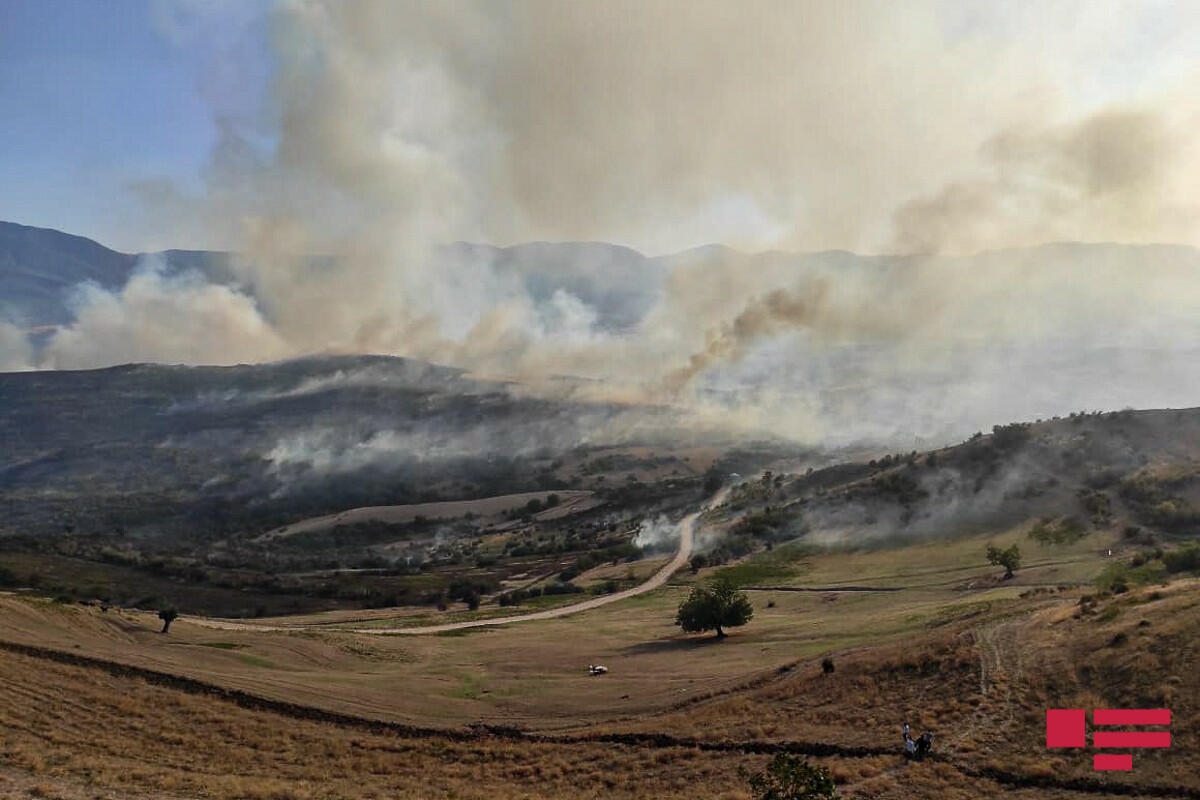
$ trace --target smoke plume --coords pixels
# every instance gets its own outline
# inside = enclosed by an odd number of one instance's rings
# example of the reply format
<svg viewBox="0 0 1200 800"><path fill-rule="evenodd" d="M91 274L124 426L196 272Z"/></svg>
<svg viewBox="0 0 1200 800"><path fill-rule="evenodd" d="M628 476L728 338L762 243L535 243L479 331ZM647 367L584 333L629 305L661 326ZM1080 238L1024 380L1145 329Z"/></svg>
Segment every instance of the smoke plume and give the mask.
<svg viewBox="0 0 1200 800"><path fill-rule="evenodd" d="M518 379L534 391L602 399L687 405L695 417L807 438L941 436L1025 415L1060 413L1080 404L1182 404L1200 380L1186 343L1197 340L1196 250L1180 247L1042 248L1049 241L1198 244L1200 154L1190 134L1200 116L1192 48L1200 22L1194 9L1116 3L1114 8L920 3L762 3L745 10L720 1L452 3L280 1L268 13L272 67L260 102L250 111L229 99L237 82L221 72L209 92L219 137L199 192L156 178L132 181L157 236L236 251L233 280L219 285L146 267L118 292L82 288L75 322L52 336L37 359L43 367L75 367L141 360L229 363L320 353L393 353L466 368L481 376ZM544 239L609 240L659 253L717 241L745 249L705 248L652 258L615 247L596 262L597 244L532 267L514 267L500 251L451 242L508 243ZM170 14L170 38L180 47L200 47L215 7ZM9 329L0 329L5 365L33 359ZM898 254L857 258L846 251Z"/></svg>

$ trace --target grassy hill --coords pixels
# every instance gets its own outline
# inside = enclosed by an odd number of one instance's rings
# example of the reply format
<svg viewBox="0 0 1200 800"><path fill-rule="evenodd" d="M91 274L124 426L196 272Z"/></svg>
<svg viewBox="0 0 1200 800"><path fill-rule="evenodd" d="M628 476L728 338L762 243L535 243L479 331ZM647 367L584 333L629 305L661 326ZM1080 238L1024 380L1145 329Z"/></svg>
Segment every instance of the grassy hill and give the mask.
<svg viewBox="0 0 1200 800"><path fill-rule="evenodd" d="M776 538L799 536L813 544L859 546L888 541L951 537L1041 523L1034 539L1044 546L1085 537L1094 531L1119 531L1135 544L1200 536L1200 409L1075 413L1068 417L996 426L990 434L977 434L960 445L931 451L891 454L864 462L845 463L803 474L750 481L734 491L728 516L749 515L738 530L770 529Z"/></svg>

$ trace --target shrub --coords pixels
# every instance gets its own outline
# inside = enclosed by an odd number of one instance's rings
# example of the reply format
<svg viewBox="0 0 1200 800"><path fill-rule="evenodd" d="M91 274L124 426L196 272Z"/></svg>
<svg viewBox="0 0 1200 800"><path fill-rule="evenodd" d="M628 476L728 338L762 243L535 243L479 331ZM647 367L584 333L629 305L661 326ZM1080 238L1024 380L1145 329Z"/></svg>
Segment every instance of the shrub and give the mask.
<svg viewBox="0 0 1200 800"><path fill-rule="evenodd" d="M1176 549L1162 553L1162 559L1167 572L1172 574L1182 572L1200 572L1200 544L1192 543Z"/></svg>
<svg viewBox="0 0 1200 800"><path fill-rule="evenodd" d="M992 445L996 450L1005 451L1014 450L1025 444L1030 438L1030 427L1028 423L1014 423L1009 425L993 427L992 436Z"/></svg>
<svg viewBox="0 0 1200 800"><path fill-rule="evenodd" d="M756 800L831 800L837 797L834 781L828 769L785 754L777 754L763 771L749 776L750 789Z"/></svg>
<svg viewBox="0 0 1200 800"><path fill-rule="evenodd" d="M1057 520L1046 519L1040 520L1031 528L1028 536L1043 546L1071 544L1083 538L1088 532L1086 527L1077 517L1065 517Z"/></svg>

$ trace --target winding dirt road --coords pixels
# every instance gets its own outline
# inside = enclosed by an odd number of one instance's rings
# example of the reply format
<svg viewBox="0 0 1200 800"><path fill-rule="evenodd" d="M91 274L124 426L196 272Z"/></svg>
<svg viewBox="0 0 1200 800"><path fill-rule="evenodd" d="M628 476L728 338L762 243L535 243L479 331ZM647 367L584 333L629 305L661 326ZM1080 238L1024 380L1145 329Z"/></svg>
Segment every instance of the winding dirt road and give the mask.
<svg viewBox="0 0 1200 800"><path fill-rule="evenodd" d="M663 586L673 574L687 563L692 554L696 522L702 510L683 517L678 524L679 546L673 558L646 581L632 588L561 607L523 614L426 626L398 627L343 628L324 623L318 627L328 630L341 630L355 633L379 635L425 635L474 628L505 625L529 621L558 618L601 607L652 591ZM317 627L316 623L280 626L262 625L196 616L185 616L181 621L204 627L226 630L265 631L289 631ZM727 491L722 490L704 508L709 508L722 502Z"/></svg>

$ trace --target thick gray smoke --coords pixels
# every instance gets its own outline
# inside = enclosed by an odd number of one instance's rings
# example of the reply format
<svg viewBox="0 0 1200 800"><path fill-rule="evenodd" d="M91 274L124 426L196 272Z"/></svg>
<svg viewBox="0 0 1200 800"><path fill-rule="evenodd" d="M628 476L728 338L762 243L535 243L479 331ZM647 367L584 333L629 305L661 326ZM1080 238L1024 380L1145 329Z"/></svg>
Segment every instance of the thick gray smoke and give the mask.
<svg viewBox="0 0 1200 800"><path fill-rule="evenodd" d="M48 339L39 366L74 367L137 360L231 363L323 352L393 352L525 382L532 391L687 405L699 419L812 439L949 435L1020 416L1063 412L1076 405L1193 403L1200 377L1190 351L1200 313L1196 251L1187 249L1013 250L968 257L977 251L1062 241L1176 242L1198 246L1200 155L1191 132L1200 116L1199 74L1190 60L1200 21L1191 7L846 2L758 3L748 10L723 2L416 2L284 0L270 11L273 80L263 109L239 116L216 103L221 134L200 195L157 180L138 183L158 235L238 251L236 283L224 287L146 267L120 291L82 290L75 323ZM656 252L717 240L746 248L918 253L924 256L857 259L841 251L799 257L708 248L638 263L603 300L553 276L596 271L591 263L544 264L544 280L497 262L496 251L463 246L450 258L441 246L461 240L498 242L567 238L616 240ZM2 327L3 365L28 366L33 355ZM172 37L187 46L188 10L172 15ZM1085 84L1090 75L1137 75ZM612 298L634 313L612 313Z"/></svg>

